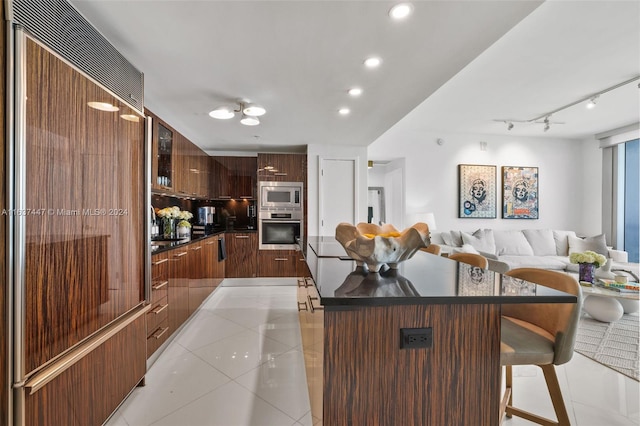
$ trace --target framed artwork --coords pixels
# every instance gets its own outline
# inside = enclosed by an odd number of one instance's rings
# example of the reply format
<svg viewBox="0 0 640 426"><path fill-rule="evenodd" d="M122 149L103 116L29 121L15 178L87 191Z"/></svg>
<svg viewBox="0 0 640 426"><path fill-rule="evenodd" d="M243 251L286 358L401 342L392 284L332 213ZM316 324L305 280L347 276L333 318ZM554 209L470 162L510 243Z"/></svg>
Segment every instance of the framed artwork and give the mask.
<svg viewBox="0 0 640 426"><path fill-rule="evenodd" d="M538 184L539 176L537 167L526 167L502 166L502 173L503 199L503 208L502 217L505 219L539 219L538 198Z"/></svg>
<svg viewBox="0 0 640 426"><path fill-rule="evenodd" d="M495 273L491 271L475 266L460 262L458 265L457 275L458 273L458 296L491 296L495 294Z"/></svg>
<svg viewBox="0 0 640 426"><path fill-rule="evenodd" d="M496 179L496 166L486 165L473 165L459 164L459 218L496 218L497 202Z"/></svg>

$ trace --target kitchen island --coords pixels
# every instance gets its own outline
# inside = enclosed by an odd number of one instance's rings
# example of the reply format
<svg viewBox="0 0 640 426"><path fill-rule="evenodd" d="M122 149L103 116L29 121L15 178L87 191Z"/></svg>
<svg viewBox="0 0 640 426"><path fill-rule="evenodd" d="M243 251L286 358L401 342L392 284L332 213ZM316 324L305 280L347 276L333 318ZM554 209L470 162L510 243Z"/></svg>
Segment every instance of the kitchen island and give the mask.
<svg viewBox="0 0 640 426"><path fill-rule="evenodd" d="M310 237L307 242L307 259L324 311L323 402L323 419L325 425L448 425L483 426L499 424L500 380L500 315L502 303L576 303L575 296L423 252L400 264L398 269L371 274L348 258L343 249L328 237Z"/></svg>

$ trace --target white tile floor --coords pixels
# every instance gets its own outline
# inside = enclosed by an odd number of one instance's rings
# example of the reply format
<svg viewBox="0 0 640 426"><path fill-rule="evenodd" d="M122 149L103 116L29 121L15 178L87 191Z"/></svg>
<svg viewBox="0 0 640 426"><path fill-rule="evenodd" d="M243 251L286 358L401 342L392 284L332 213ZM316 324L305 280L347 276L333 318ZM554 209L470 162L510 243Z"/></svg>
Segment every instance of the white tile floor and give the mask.
<svg viewBox="0 0 640 426"><path fill-rule="evenodd" d="M179 426L243 426L247 425L268 426L312 425L309 405L297 312L295 280L227 279L205 302L153 365L146 376L146 386L136 389L106 424L110 426L137 426L156 425ZM570 363L556 368L572 423L578 426L619 426L640 425L640 384L635 381L576 353ZM536 367L514 368L514 403L543 415L553 417L553 412L542 374ZM504 422L504 426L532 425L526 421L515 417Z"/></svg>

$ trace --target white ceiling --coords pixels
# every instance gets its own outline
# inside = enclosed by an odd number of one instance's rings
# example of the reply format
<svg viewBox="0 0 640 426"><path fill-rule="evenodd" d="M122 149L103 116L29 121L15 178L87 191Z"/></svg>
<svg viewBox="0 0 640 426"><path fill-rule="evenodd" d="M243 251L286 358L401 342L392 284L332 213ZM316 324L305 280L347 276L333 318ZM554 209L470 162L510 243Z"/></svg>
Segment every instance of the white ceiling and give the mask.
<svg viewBox="0 0 640 426"><path fill-rule="evenodd" d="M382 134L402 130L507 134L506 126L493 119L528 120L640 74L640 3L636 1L548 1L539 7L540 1L414 1L415 13L405 22L392 22L386 13L394 2L370 0L227 1L71 0L74 5L111 41L114 46L145 74L145 105L206 151L279 151L303 150L305 144L369 145ZM596 109L586 112L581 105L552 116L552 121L565 121L544 134L541 125L517 125L510 133L535 136L581 138L638 121L640 100L636 83L602 96ZM240 99L259 103L269 110L258 127L242 126L237 119L222 121L208 117L210 109ZM384 59L380 69L366 70L361 62L373 53ZM358 85L365 90L360 99L349 98L346 89ZM336 113L341 106L349 106L353 112L344 118Z"/></svg>

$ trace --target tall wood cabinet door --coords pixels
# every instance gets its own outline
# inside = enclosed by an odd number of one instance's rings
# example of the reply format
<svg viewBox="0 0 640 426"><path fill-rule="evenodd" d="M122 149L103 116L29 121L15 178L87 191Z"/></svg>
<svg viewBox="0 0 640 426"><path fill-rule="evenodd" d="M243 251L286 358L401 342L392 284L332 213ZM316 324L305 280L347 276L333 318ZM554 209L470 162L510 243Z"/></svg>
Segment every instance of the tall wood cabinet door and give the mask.
<svg viewBox="0 0 640 426"><path fill-rule="evenodd" d="M257 273L257 261L258 237L257 233L225 233L227 253L226 268L226 277L256 277Z"/></svg>
<svg viewBox="0 0 640 426"><path fill-rule="evenodd" d="M169 332L172 333L176 331L189 316L188 296L189 284L189 252L185 247L173 249L169 253L169 287L168 291L169 317Z"/></svg>
<svg viewBox="0 0 640 426"><path fill-rule="evenodd" d="M175 173L175 166L174 162L175 154L174 130L151 112L147 110L147 114L152 120L152 138L151 187L155 190L172 192L174 183Z"/></svg>

